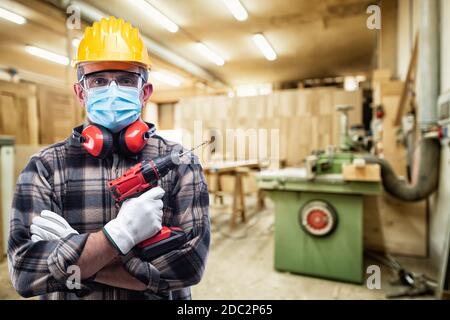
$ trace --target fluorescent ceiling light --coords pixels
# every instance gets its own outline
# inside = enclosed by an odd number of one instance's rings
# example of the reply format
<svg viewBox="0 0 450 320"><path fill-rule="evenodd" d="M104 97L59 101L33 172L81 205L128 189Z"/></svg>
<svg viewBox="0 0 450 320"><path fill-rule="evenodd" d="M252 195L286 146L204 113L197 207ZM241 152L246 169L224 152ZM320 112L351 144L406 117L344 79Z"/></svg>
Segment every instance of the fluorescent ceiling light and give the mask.
<svg viewBox="0 0 450 320"><path fill-rule="evenodd" d="M53 62L64 65L68 65L69 63L69 58L65 56L57 54L47 50L40 48L32 46L26 45L25 50L29 53L33 55Z"/></svg>
<svg viewBox="0 0 450 320"><path fill-rule="evenodd" d="M260 33L253 35L253 40L256 45L263 54L267 60L272 61L276 59L277 55L265 37Z"/></svg>
<svg viewBox="0 0 450 320"><path fill-rule="evenodd" d="M248 14L246 10L240 2L239 0L222 0L225 4L228 9L232 14L238 21L243 21L247 20L248 16Z"/></svg>
<svg viewBox="0 0 450 320"><path fill-rule="evenodd" d="M0 18L2 18L14 23L21 25L21 24L25 24L27 20L22 16L7 10L3 8L0 8Z"/></svg>
<svg viewBox="0 0 450 320"><path fill-rule="evenodd" d="M79 45L81 41L82 40L78 38L74 38L72 41L72 46L76 48L78 48Z"/></svg>
<svg viewBox="0 0 450 320"><path fill-rule="evenodd" d="M224 59L207 47L207 46L200 42L197 42L196 45L197 49L204 57L208 59L214 63L219 66L223 66L225 62Z"/></svg>
<svg viewBox="0 0 450 320"><path fill-rule="evenodd" d="M151 71L150 76L149 78L152 79L153 78L161 82L172 86L178 87L182 84L182 79L179 77L173 74L163 71Z"/></svg>
<svg viewBox="0 0 450 320"><path fill-rule="evenodd" d="M358 89L359 85L357 80L356 77L350 76L348 76L344 78L344 89L347 91L354 91Z"/></svg>
<svg viewBox="0 0 450 320"><path fill-rule="evenodd" d="M174 33L178 31L179 29L178 25L176 24L145 0L134 0L128 2L135 4L140 10L140 14L145 14L152 20L156 22L170 32Z"/></svg>

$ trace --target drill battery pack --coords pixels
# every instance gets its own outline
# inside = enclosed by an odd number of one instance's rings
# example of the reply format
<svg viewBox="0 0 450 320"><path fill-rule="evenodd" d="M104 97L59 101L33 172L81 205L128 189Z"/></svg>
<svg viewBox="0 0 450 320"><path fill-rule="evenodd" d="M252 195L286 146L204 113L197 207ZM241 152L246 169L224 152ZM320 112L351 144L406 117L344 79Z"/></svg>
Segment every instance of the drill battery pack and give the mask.
<svg viewBox="0 0 450 320"><path fill-rule="evenodd" d="M152 237L138 244L134 249L135 253L144 261L150 261L181 246L182 244L186 242L186 234L181 228L175 227L170 227L164 226L159 233Z"/></svg>

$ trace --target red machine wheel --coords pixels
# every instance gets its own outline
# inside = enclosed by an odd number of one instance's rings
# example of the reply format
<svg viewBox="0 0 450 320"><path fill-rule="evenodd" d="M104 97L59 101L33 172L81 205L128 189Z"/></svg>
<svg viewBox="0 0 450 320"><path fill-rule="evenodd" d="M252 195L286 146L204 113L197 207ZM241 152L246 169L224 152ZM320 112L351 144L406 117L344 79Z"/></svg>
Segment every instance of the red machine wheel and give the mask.
<svg viewBox="0 0 450 320"><path fill-rule="evenodd" d="M299 222L303 230L307 233L313 236L320 237L326 236L332 233L335 229L337 225L338 220L336 211L331 205L325 201L321 200L314 200L308 202L300 209L299 216Z"/></svg>

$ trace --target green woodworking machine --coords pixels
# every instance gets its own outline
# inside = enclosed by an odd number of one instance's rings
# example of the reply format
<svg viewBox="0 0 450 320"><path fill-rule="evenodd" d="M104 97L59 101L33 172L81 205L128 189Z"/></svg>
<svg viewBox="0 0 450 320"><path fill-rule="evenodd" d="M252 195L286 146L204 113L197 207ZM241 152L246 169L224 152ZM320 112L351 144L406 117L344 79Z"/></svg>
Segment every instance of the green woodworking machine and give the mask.
<svg viewBox="0 0 450 320"><path fill-rule="evenodd" d="M263 171L257 176L258 186L266 192L275 204L275 268L278 270L350 282L359 283L363 282L363 195L378 195L381 191L379 168L376 164L367 165L364 161L364 152L360 138L349 136L347 129L347 116L348 106L339 106L338 109L341 113L341 134L339 147L313 153L307 157L305 166L301 168L290 168Z"/></svg>

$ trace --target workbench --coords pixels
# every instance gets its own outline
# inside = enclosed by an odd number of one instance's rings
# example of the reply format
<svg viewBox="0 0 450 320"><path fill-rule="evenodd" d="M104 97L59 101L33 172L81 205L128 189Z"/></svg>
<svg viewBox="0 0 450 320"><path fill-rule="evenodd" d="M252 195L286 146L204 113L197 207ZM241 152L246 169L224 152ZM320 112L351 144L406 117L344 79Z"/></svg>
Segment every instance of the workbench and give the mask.
<svg viewBox="0 0 450 320"><path fill-rule="evenodd" d="M246 211L245 198L246 192L244 189L243 179L248 175L251 170L255 170L259 171L264 165L255 160L248 160L244 161L229 161L213 162L203 167L204 172L206 176L214 176L215 186L212 187L210 193L214 195L214 203L218 199L220 204L223 204L223 196L228 193L223 190L221 182L221 176L229 175L234 177L234 186L232 196L232 214L230 222L230 227L232 228L236 226L238 217L241 217L242 222L246 222ZM258 191L257 210L261 210L264 205L262 193Z"/></svg>

